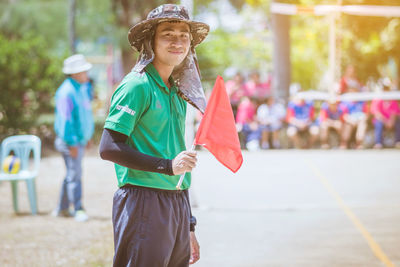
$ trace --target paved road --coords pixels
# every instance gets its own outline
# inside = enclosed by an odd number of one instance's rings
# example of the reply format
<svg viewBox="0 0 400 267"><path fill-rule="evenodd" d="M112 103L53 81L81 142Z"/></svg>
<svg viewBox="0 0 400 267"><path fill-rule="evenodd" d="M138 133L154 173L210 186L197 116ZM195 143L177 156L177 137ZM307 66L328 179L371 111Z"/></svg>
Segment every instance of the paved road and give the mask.
<svg viewBox="0 0 400 267"><path fill-rule="evenodd" d="M272 266L310 267L337 266L400 266L400 152L395 150L379 151L304 151L286 150L254 153L244 153L244 164L237 174L233 175L206 152L200 153L198 167L194 172L193 200L199 205L194 211L199 220L198 237L201 243L201 260L196 266Z"/></svg>
<svg viewBox="0 0 400 267"><path fill-rule="evenodd" d="M208 152L200 150L198 165L193 174L192 202L197 204L194 213L198 219L197 235L201 245L201 259L194 267L314 267L348 266L377 267L400 266L400 150L330 151L317 150L313 151L281 150L280 151L244 152L244 164L237 174L233 174L223 166ZM106 261L111 263L112 253L111 220L111 207L112 195L116 188L116 181L112 165L101 160L93 153L84 159L84 187L85 205L92 220L83 226L84 239L69 240L73 247L90 242L100 245L97 232L90 229L101 229L101 251L106 251ZM7 228L11 220L19 227L18 223L36 223L33 229L43 231L41 225L54 225L54 220L48 214L55 206L59 186L64 170L61 156L43 158L38 188L41 193L39 206L43 215L32 219L28 216L16 217L12 215L9 185L0 186L3 199L0 203L0 224ZM21 185L21 210L28 211L26 196ZM32 249L29 253L46 258L46 251ZM35 241L40 244L54 237L49 234ZM60 256L67 258L69 252L59 251ZM64 227L74 227L75 224L66 221ZM21 254L26 250L14 250ZM7 253L11 254L14 249L9 249ZM17 234L23 237L21 230Z"/></svg>

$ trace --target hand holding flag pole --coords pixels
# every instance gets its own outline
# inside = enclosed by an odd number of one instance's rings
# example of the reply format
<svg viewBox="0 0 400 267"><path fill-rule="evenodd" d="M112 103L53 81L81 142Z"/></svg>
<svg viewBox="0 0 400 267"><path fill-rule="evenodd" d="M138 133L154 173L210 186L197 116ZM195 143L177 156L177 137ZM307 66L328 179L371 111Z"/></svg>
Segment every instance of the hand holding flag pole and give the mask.
<svg viewBox="0 0 400 267"><path fill-rule="evenodd" d="M222 164L233 172L237 172L243 163L243 159L240 147L240 144L235 124L234 116L222 77L218 76L211 95L205 110L205 112L198 129L191 150L194 150L196 145L201 145L208 149L216 158ZM182 174L176 188L180 191L185 174Z"/></svg>
<svg viewBox="0 0 400 267"><path fill-rule="evenodd" d="M177 190L181 190L181 186L183 182L183 180L185 176L186 172L181 175L177 185L176 186ZM195 143L194 141L191 147L190 151L194 151L195 149Z"/></svg>

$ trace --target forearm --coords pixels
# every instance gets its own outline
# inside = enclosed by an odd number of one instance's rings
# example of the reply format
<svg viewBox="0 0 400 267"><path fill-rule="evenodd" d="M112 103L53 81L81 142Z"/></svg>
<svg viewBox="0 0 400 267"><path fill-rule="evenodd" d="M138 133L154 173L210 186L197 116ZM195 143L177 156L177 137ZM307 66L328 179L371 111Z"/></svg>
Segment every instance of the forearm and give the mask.
<svg viewBox="0 0 400 267"><path fill-rule="evenodd" d="M119 165L138 170L161 173L169 175L173 175L172 166L172 160L155 157L142 153L134 149L125 143L127 136L107 129L104 129L101 140L99 149L100 155L102 159L111 161Z"/></svg>

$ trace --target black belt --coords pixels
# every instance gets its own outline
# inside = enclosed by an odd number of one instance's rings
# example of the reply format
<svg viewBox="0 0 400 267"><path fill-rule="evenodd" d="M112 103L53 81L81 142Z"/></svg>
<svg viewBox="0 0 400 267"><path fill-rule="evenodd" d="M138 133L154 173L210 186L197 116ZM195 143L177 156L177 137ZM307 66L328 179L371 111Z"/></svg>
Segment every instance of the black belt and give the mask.
<svg viewBox="0 0 400 267"><path fill-rule="evenodd" d="M120 188L135 188L139 189L152 191L157 192L166 193L175 194L179 194L187 190L188 189L182 190L169 190L157 188L147 187L135 185L129 184L126 184Z"/></svg>

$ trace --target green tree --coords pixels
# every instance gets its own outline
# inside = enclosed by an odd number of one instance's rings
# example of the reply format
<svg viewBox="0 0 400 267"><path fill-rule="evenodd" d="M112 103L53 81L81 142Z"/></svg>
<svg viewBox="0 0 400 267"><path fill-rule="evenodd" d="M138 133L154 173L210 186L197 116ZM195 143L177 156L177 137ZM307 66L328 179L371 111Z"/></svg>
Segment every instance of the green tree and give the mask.
<svg viewBox="0 0 400 267"><path fill-rule="evenodd" d="M63 59L69 55L67 18L68 14L68 1L62 0L2 0L0 4L0 80L2 96L0 100L0 133L9 135L20 132L28 132L30 127L35 124L40 114L47 113L53 113L53 98L55 91L62 81L64 76L61 71ZM115 28L111 7L111 2L107 0L86 0L77 2L76 33L79 41L95 43L98 39L102 38L109 42L116 39ZM51 125L51 118L45 121Z"/></svg>
<svg viewBox="0 0 400 267"><path fill-rule="evenodd" d="M215 77L211 78L211 73L215 74L216 72L221 73L224 69L233 65L237 66L242 64L243 68L256 68L258 63L253 60L249 62L249 57L258 58L262 60L266 58L269 60L270 50L262 51L264 46L264 41L259 39L250 40L251 38L245 36L244 32L238 33L225 32L222 30L216 30L215 34L212 32L206 40L207 45L199 45L198 52L199 63L203 71L203 76L206 82L211 82ZM161 0L143 1L112 0L112 8L116 23L121 34L120 43L124 68L125 72L130 71L135 61L137 54L132 52L132 48L128 44L126 36L129 28L138 22L145 19L149 11L159 5L169 3L180 3L176 0L159 1ZM195 14L206 9L214 9L213 4L214 0L207 0L199 2L194 2L194 10ZM231 4L239 10L243 7L246 2L245 0L230 0ZM227 54L226 51L232 51ZM247 47L243 46L247 43Z"/></svg>
<svg viewBox="0 0 400 267"><path fill-rule="evenodd" d="M367 16L359 16L342 14L338 29L338 37L340 38L341 60L341 64L342 74L347 64L353 64L356 68L358 75L362 82L366 82L369 77L377 78L382 75L381 71L382 67L392 60L397 63L397 77L400 77L400 27L400 19L398 18ZM312 15L296 15L291 17L291 55L292 81L301 83L304 88L317 88L319 81L324 73L328 68L328 22L325 18ZM378 1L380 0L345 0L341 1L343 5L379 5L400 6L399 0ZM278 2L302 5L339 4L338 0L290 0L284 1L282 0Z"/></svg>
<svg viewBox="0 0 400 267"><path fill-rule="evenodd" d="M61 63L59 59L50 56L47 50L47 44L43 37L37 36L31 36L27 35L20 38L8 38L0 34L0 82L2 95L0 99L0 134L13 134L23 132L27 132L35 123L39 113L52 110L51 103L52 96L55 90L55 84L59 84L62 80L63 76L60 70Z"/></svg>
<svg viewBox="0 0 400 267"><path fill-rule="evenodd" d="M145 19L150 11L156 7L162 4L173 3L179 2L175 0L159 0L143 1L137 0L133 1L129 0L112 0L112 4L111 6L113 14L114 14L115 22L119 30L119 44L121 51L122 58L122 62L125 73L129 72L132 68L139 53L134 53L127 40L127 34L129 29L135 24Z"/></svg>
<svg viewBox="0 0 400 267"><path fill-rule="evenodd" d="M297 16L292 18L291 37L292 41L291 54L292 82L300 83L304 89L318 89L319 82L328 69L328 54L329 48L328 23L325 18L312 16Z"/></svg>
<svg viewBox="0 0 400 267"><path fill-rule="evenodd" d="M204 81L212 83L215 79L217 74L222 75L226 69L231 67L239 71L250 72L248 71L265 69L268 64L267 68L270 69L271 53L271 46L269 42L265 42L265 39L270 36L266 33L255 35L248 35L244 30L232 33L222 29L217 29L211 33L207 40L204 44L199 45L197 51L199 59L199 63L201 67Z"/></svg>
<svg viewBox="0 0 400 267"><path fill-rule="evenodd" d="M360 79L364 82L370 77L377 78L382 75L380 70L382 66L387 64L390 59L395 60L397 67L397 78L400 78L400 34L400 18L394 18L366 16L357 16L343 15L343 41L342 45L343 57L342 69L348 64L353 64L356 68ZM375 0L359 0L359 4L378 5L392 5L399 6L400 4L398 0L379 1ZM346 4L350 4L350 1L345 1Z"/></svg>
<svg viewBox="0 0 400 267"><path fill-rule="evenodd" d="M59 56L64 55L69 50L68 37L68 1L62 0L8 0L0 2L0 32L9 38L16 36L21 36L28 33L32 35L38 35L46 37L48 52ZM111 2L108 0L87 0L76 2L76 36L78 41L89 42L96 42L99 38L106 37L110 43L115 39L117 44L118 31L116 29L113 15L111 11Z"/></svg>
<svg viewBox="0 0 400 267"><path fill-rule="evenodd" d="M10 38L19 37L29 33L31 35L35 35L46 36L47 46L51 50L53 48L67 47L67 43L68 38L67 31L67 6L66 1L61 1L57 0L53 1L47 0L41 0L37 1L33 0L23 0L15 1L8 0L0 2L0 31L5 37Z"/></svg>
<svg viewBox="0 0 400 267"><path fill-rule="evenodd" d="M235 8L238 15L242 17L244 23L239 29L228 29L221 27L212 30L204 43L198 46L197 51L200 66L202 70L203 80L211 86L215 80L217 74L222 75L227 68L230 68L247 73L253 70L271 71L271 59L272 51L271 40L272 36L268 28L268 22L267 17L257 24L257 29L254 28L254 22L253 18L256 12L259 17L263 15L266 8L261 8L258 5L252 6L246 1L235 0L230 0L231 5ZM217 6L213 5L213 1L203 1L195 6L195 13L207 11L216 16L220 21L225 14L219 10Z"/></svg>

